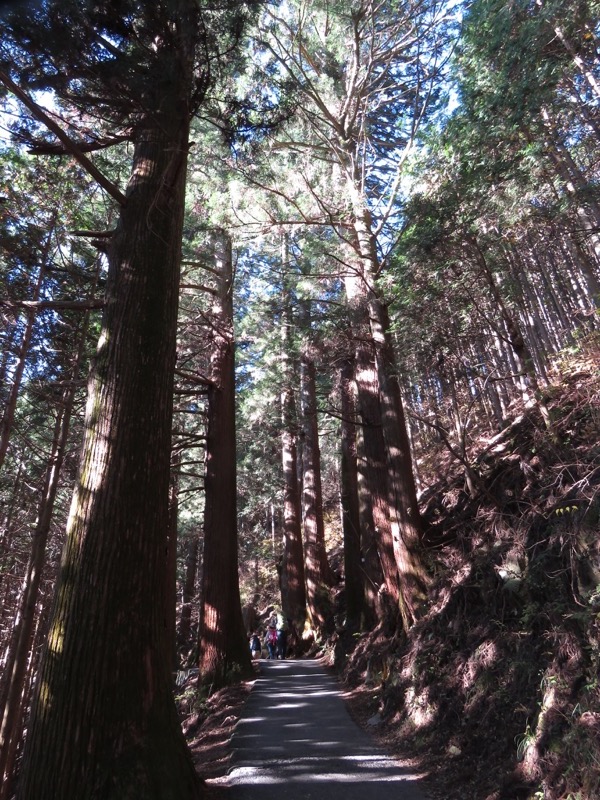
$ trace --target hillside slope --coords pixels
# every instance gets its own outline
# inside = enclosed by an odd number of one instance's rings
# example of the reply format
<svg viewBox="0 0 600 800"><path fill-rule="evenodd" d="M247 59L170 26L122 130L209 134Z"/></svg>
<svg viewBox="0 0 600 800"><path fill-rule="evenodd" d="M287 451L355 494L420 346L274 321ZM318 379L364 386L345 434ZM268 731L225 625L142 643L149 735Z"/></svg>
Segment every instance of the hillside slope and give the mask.
<svg viewBox="0 0 600 800"><path fill-rule="evenodd" d="M600 690L598 680L600 653L600 398L599 353L593 347L585 360L570 364L569 373L546 393L553 424L549 432L536 409L517 409L513 420L498 436L482 445L475 466L481 482L477 498L468 495L463 474L449 462L445 467L447 479L431 487L422 498L435 580L430 610L407 636L385 636L381 629L361 638L355 646L341 634L334 647L335 661L350 689L355 714L394 750L413 757L432 775L432 793L441 798L467 800L593 800L600 797Z"/></svg>

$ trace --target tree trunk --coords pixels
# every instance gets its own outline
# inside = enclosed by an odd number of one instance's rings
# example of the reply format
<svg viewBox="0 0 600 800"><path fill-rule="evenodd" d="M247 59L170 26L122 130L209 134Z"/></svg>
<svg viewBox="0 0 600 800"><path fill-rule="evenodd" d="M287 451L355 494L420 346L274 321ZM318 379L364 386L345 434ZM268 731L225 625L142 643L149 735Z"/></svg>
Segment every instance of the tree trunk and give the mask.
<svg viewBox="0 0 600 800"><path fill-rule="evenodd" d="M19 800L52 800L75 797L126 800L197 800L201 788L181 731L173 697L167 621L173 612L166 597L166 557L169 519L169 477L179 273L189 121L185 92L190 80L176 53L167 51L165 67L178 75L171 96L160 96L160 106L138 122L127 198L108 252L109 272L103 326L89 385L85 434L79 480L73 500L48 642L39 676L18 795Z"/></svg>
<svg viewBox="0 0 600 800"><path fill-rule="evenodd" d="M389 320L387 307L378 298L373 297L369 305L371 324L375 339L382 408L383 431L386 448L393 544L400 582L400 609L405 630L411 627L422 614L428 591L429 580L422 558L422 527L415 485L410 448L394 353L389 333Z"/></svg>
<svg viewBox="0 0 600 800"><path fill-rule="evenodd" d="M341 412L341 486L340 497L341 501L344 550L344 563L346 611L346 626L351 629L361 629L364 621L365 601L361 576L361 546L359 508L355 408L353 389L354 368L353 359L347 359L342 368L340 378Z"/></svg>
<svg viewBox="0 0 600 800"><path fill-rule="evenodd" d="M297 430L298 426L293 385L293 367L291 353L293 319L292 318L291 297L286 274L289 264L287 240L284 235L282 243L282 258L283 274L281 336L281 370L282 376L281 399L282 427L281 436L283 483L283 548L280 577L282 606L284 615L290 618L299 630L303 630L306 620L306 596L302 539L297 449Z"/></svg>
<svg viewBox="0 0 600 800"><path fill-rule="evenodd" d="M365 629L372 629L383 616L381 605L384 583L383 571L379 554L379 548L378 533L375 528L373 512L373 497L371 488L373 483L372 464L366 455L365 436L365 427L358 399L358 388L354 377L355 404L361 423L356 426L357 468L359 511L359 521L363 591L365 606Z"/></svg>
<svg viewBox="0 0 600 800"><path fill-rule="evenodd" d="M281 569L281 589L283 613L287 617L291 618L296 626L303 629L306 617L306 598L304 572L304 562L301 531L300 504L296 456L296 441L294 432L285 426L282 435L282 455L284 490L283 551ZM286 417L294 411L293 393L289 391L283 394L282 403Z"/></svg>
<svg viewBox="0 0 600 800"><path fill-rule="evenodd" d="M301 396L303 445L302 450L302 468L303 472L302 493L306 595L307 609L309 620L313 629L322 629L325 621L323 613L323 592L334 583L333 575L327 559L324 529L320 457L318 433L315 365L313 359L305 352L301 357Z"/></svg>
<svg viewBox="0 0 600 800"><path fill-rule="evenodd" d="M4 463L8 449L17 402L27 358L36 320L36 309L30 309L26 311L27 321L25 325L16 361L11 371L12 375L11 386L0 422L0 469ZM31 298L34 302L40 299L46 273L46 261L53 231L48 234Z"/></svg>
<svg viewBox="0 0 600 800"><path fill-rule="evenodd" d="M200 542L197 534L190 537L185 544L185 558L184 577L182 589L182 604L177 637L178 649L180 653L187 653L191 646L191 633L192 603L194 596L196 580Z"/></svg>
<svg viewBox="0 0 600 800"><path fill-rule="evenodd" d="M13 634L5 668L6 683L2 688L2 696L0 700L0 774L3 778L3 786L8 786L10 765L6 762L10 752L14 752L16 745L21 736L24 722L20 713L26 699L24 689L36 621L35 617L39 591L46 555L46 550L69 432L76 391L75 383L78 379L85 351L89 317L88 312L83 320L79 334L79 344L71 370L71 386L64 391L57 413L51 451L47 466L38 514L32 540L31 551L21 597L20 608L15 621ZM8 796L0 789L0 800Z"/></svg>
<svg viewBox="0 0 600 800"><path fill-rule="evenodd" d="M374 290L376 257L374 239L369 227L368 213L356 211L355 226L357 246L360 262L355 274L346 278L346 293L354 312L355 326L358 320L357 379L359 407L363 416L367 406L371 407L369 423L363 417L366 452L369 458L375 455L374 451L369 454L371 440L378 436L382 441L384 462L380 466L387 508L381 520L374 519L381 540L380 555L388 592L400 611L405 629L409 628L420 615L427 592L428 580L421 556L421 526L405 419L393 349L389 333L389 320L386 308ZM376 372L371 378L367 377L372 368L369 364L368 347L374 355ZM388 563L390 544L395 567ZM376 394L380 411L372 404Z"/></svg>
<svg viewBox="0 0 600 800"><path fill-rule="evenodd" d="M388 476L379 390L373 350L365 336L367 329L363 319L363 324L355 327L355 336L357 343L355 380L357 389L358 408L361 419L362 443L368 498L372 519L373 538L379 563L383 577L384 594L380 590L378 614L382 615L386 611L382 604L385 600L391 609L397 610L400 596L398 571L394 550L390 518ZM368 570L372 580L375 564L372 569ZM371 559L375 554L371 548Z"/></svg>
<svg viewBox="0 0 600 800"><path fill-rule="evenodd" d="M171 654L172 664L172 669L176 671L178 667L177 646L177 621L176 617L177 597L177 554L178 532L179 500L179 466L181 459L180 450L172 452L170 482L169 505L169 517L166 568L166 582L167 604L173 611L167 621L167 633L169 641L168 647Z"/></svg>
<svg viewBox="0 0 600 800"><path fill-rule="evenodd" d="M247 675L251 673L250 655L243 623L239 587L237 537L235 399L235 351L233 331L233 276L231 242L226 234L220 232L214 236L215 254L215 271L218 277L218 289L213 301L213 346L211 383L208 390L208 422L206 448L204 538L199 633L199 665L201 680L217 688L225 684L235 674Z"/></svg>

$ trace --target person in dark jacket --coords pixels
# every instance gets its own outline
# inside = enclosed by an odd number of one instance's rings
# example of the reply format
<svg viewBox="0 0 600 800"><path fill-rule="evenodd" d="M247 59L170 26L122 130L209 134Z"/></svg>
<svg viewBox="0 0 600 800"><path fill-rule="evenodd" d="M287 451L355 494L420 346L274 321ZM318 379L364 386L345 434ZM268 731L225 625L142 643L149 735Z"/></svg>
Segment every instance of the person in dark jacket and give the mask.
<svg viewBox="0 0 600 800"><path fill-rule="evenodd" d="M250 648L252 659L256 659L260 658L262 650L262 646L260 638L258 632L254 632L250 637Z"/></svg>

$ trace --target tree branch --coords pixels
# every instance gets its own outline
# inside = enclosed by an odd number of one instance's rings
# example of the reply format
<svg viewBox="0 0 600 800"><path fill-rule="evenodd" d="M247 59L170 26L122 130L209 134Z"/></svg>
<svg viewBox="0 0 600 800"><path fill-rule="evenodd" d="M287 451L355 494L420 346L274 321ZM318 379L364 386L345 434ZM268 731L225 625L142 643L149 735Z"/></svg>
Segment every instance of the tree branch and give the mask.
<svg viewBox="0 0 600 800"><path fill-rule="evenodd" d="M19 86L2 70L0 70L0 81L28 108L30 112L56 136L66 149L112 198L122 206L126 205L126 198L121 192L93 163L77 146L70 138L50 116Z"/></svg>
<svg viewBox="0 0 600 800"><path fill-rule="evenodd" d="M180 287L181 290L192 290L198 292L207 293L219 297L219 292L215 289L206 285L198 284L181 284Z"/></svg>
<svg viewBox="0 0 600 800"><path fill-rule="evenodd" d="M44 310L87 310L100 309L104 307L105 301L102 299L79 301L58 300L28 301L13 301L0 299L0 307L7 308L14 310L20 308L39 311Z"/></svg>
<svg viewBox="0 0 600 800"><path fill-rule="evenodd" d="M114 230L102 231L73 230L69 231L70 235L83 237L98 238L108 238L112 237L115 232Z"/></svg>
<svg viewBox="0 0 600 800"><path fill-rule="evenodd" d="M98 140L90 142L77 142L70 140L73 146L81 153L93 152L110 147L117 144L131 140L131 134L127 133L121 135ZM67 148L66 144L40 142L29 148L28 152L33 155L65 155L73 152L71 148Z"/></svg>
<svg viewBox="0 0 600 800"><path fill-rule="evenodd" d="M209 387L209 386L218 387L215 381L199 373L193 373L184 371L180 369L176 369L175 374L183 379L195 384L204 386Z"/></svg>

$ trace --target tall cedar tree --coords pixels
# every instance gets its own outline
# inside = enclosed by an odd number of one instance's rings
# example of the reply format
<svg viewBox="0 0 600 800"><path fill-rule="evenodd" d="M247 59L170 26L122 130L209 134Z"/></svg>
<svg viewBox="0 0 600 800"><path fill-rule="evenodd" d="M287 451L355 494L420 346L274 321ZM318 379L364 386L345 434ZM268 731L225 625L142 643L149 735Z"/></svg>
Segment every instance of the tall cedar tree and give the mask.
<svg viewBox="0 0 600 800"><path fill-rule="evenodd" d="M354 364L352 357L346 357L340 371L341 427L341 477L340 502L342 511L346 610L347 626L351 629L357 629L361 626L366 610L366 594L363 590L361 568L359 502L356 433L356 406L353 388Z"/></svg>
<svg viewBox="0 0 600 800"><path fill-rule="evenodd" d="M31 542L31 550L23 583L18 612L16 616L11 643L6 654L4 683L0 697L0 774L2 781L0 800L11 796L13 770L25 722L24 710L29 700L29 694L26 687L30 680L30 674L35 668L36 662L32 655L32 644L34 640L40 589L46 558L46 550L51 531L51 524L60 483L62 465L66 455L69 432L77 394L77 385L85 354L90 312L88 309L76 333L77 346L68 374L71 378L62 392L60 405L57 410L50 453L44 476L37 516ZM90 292L95 293L96 286L95 281Z"/></svg>
<svg viewBox="0 0 600 800"><path fill-rule="evenodd" d="M306 595L304 565L304 550L302 540L300 487L298 473L297 441L299 432L294 387L293 328L292 294L289 282L289 238L284 234L282 238L282 285L281 342L281 411L282 415L281 444L284 496L284 515L283 550L281 565L281 593L283 612L286 617L291 619L298 628L303 629L306 622Z"/></svg>
<svg viewBox="0 0 600 800"><path fill-rule="evenodd" d="M302 341L300 349L300 433L301 491L302 521L304 540L304 557L307 618L314 630L323 630L325 623L323 600L327 595L327 589L335 584L335 577L329 564L326 550L321 469L321 454L319 437L317 386L317 359L320 349L319 337L315 331L314 315L311 299L301 299L298 314L298 324L301 330ZM305 264L302 269L304 273L311 268Z"/></svg>
<svg viewBox="0 0 600 800"><path fill-rule="evenodd" d="M277 68L302 96L298 109L311 133L300 145L334 164L338 179L337 191L325 196L315 184L308 187L312 196L318 196L322 215L342 233L341 239L351 247L345 284L356 340L358 401L365 428L365 446L371 445L370 426L381 427L381 439L367 475L370 492L377 497L373 511L386 588L407 629L420 616L429 583L421 551L421 527L409 447L386 300L378 282L385 267L384 244L388 231L394 238L392 214L404 162L412 146L420 120L424 116L438 67L441 5L429 2L411 2L398 6L362 0L349 6L327 1L294 0L274 10L268 8L269 21L263 28L263 45L271 54ZM380 405L375 419L371 413L373 404ZM295 140L287 143L293 149L298 144Z"/></svg>
<svg viewBox="0 0 600 800"><path fill-rule="evenodd" d="M199 666L203 681L218 686L223 684L232 672L251 673L250 655L244 631L239 589L237 541L235 391L235 347L233 331L233 265L231 240L224 231L218 231L213 235L214 265L218 286L212 298L211 320L213 341L211 365L211 382L208 387L208 419L206 451L204 537L199 642Z"/></svg>
<svg viewBox="0 0 600 800"><path fill-rule="evenodd" d="M306 597L308 617L313 629L322 630L325 624L324 610L322 604L324 590L333 585L334 577L328 562L325 544L321 471L321 460L317 414L316 375L316 366L308 345L303 348L300 361L302 444L301 452L302 474L302 516L304 535L304 546Z"/></svg>
<svg viewBox="0 0 600 800"><path fill-rule="evenodd" d="M77 797L177 799L198 798L202 792L181 732L172 696L168 617L173 613L167 598L166 554L168 534L169 463L181 240L189 122L210 84L217 40L239 35L243 4L207 10L192 0L151 3L122 0L118 3L44 2L14 10L2 22L3 60L14 72L2 78L27 104L27 98L12 81L30 83L23 88L48 88L86 114L110 124L110 130L69 138L44 117L61 146L83 164L120 205L119 220L108 247L108 274L102 331L90 377L80 475L74 496L47 647L39 675L18 795L23 800ZM124 133L134 143L131 174L125 195L102 176L84 153Z"/></svg>

